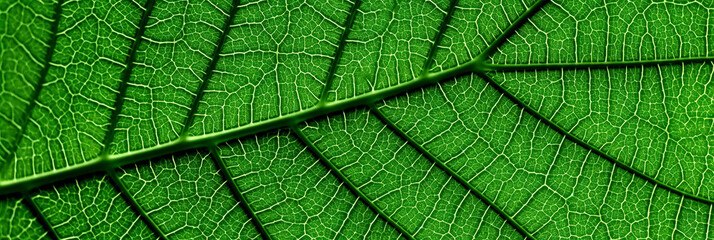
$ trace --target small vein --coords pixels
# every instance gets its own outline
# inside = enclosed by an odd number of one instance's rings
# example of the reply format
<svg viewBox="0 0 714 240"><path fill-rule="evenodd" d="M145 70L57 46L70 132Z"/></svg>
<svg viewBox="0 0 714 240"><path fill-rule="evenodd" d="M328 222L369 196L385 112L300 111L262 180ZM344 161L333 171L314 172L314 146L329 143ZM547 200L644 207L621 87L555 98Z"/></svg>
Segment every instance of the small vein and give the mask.
<svg viewBox="0 0 714 240"><path fill-rule="evenodd" d="M468 189L470 193L479 199L488 206L524 237L527 239L535 239L526 229L507 214L504 210L489 199L479 191L470 183L465 179L458 175L454 170L449 167L442 161L436 158L436 157L410 137L383 114L384 113L371 103L369 106L372 113L393 132L405 141L413 148L443 171L453 179L460 183L464 188Z"/></svg>
<svg viewBox="0 0 714 240"><path fill-rule="evenodd" d="M231 176L224 161L222 159L217 152L216 145L208 147L211 159L215 162L213 163L218 167L219 171L226 182L232 194L243 210L250 219L252 223L263 239L269 240L272 239L265 228L265 224L261 222L257 215L255 210L251 208L246 199L241 192L239 188Z"/></svg>
<svg viewBox="0 0 714 240"><path fill-rule="evenodd" d="M147 26L148 21L155 4L155 0L148 0L145 4L143 13L137 29L133 38L134 40L127 56L124 70L122 71L121 80L113 107L112 114L109 121L109 126L102 142L103 144L103 148L100 156L105 158L109 154L110 146L114 136L114 131L117 125L126 94L130 77L133 69L136 64L134 62L136 54Z"/></svg>
<svg viewBox="0 0 714 240"><path fill-rule="evenodd" d="M320 96L320 100L319 104L323 104L329 100L327 100L329 93L331 87L335 77L336 70L341 59L343 54L345 45L346 45L348 36L351 30L358 11L357 11L361 3L361 0L355 0L355 2L349 11L349 15L344 26L344 30L340 38L338 46L335 52L335 56L328 70L326 83L324 85L322 92Z"/></svg>
<svg viewBox="0 0 714 240"><path fill-rule="evenodd" d="M203 77L202 76L202 81L193 100L179 136L182 137L186 136L196 116L200 101L205 93L207 87L214 72L221 54L220 54L226 41L227 36L230 31L230 26L237 13L240 4L240 0L233 0L231 8L218 40L218 42L210 58L211 60L208 65Z"/></svg>
<svg viewBox="0 0 714 240"><path fill-rule="evenodd" d="M139 205L135 198L131 195L126 187L120 179L116 175L115 170L110 170L106 172L110 178L110 182L118 191L119 189L120 194L126 201L130 206L139 216L145 223L149 228L153 232L161 239L166 240L168 239L167 235L163 232L153 220L149 217L147 212Z"/></svg>
<svg viewBox="0 0 714 240"><path fill-rule="evenodd" d="M384 212L362 192L357 186L344 176L338 168L330 162L327 159L317 148L304 134L296 125L292 125L291 127L293 131L304 145L307 147L320 162L322 164L329 169L332 174L340 181L368 207L384 220L404 237L411 240L415 238L405 229Z"/></svg>

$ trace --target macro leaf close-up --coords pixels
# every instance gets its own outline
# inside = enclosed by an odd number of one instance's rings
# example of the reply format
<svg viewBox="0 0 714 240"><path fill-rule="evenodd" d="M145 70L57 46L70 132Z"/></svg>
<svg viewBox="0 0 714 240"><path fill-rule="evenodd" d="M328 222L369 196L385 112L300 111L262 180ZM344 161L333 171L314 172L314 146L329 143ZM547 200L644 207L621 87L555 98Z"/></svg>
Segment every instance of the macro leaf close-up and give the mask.
<svg viewBox="0 0 714 240"><path fill-rule="evenodd" d="M706 0L98 0L0 0L0 239L714 239L714 1Z"/></svg>

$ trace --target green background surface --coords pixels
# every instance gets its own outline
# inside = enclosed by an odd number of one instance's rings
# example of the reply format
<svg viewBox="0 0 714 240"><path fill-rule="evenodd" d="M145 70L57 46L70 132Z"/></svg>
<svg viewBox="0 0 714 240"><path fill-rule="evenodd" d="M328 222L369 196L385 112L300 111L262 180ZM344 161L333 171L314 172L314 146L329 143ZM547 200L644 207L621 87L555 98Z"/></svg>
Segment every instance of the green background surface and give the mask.
<svg viewBox="0 0 714 240"><path fill-rule="evenodd" d="M607 239L714 239L714 65L714 1L486 0L482 1L250 0L74 0L0 0L0 239Z"/></svg>

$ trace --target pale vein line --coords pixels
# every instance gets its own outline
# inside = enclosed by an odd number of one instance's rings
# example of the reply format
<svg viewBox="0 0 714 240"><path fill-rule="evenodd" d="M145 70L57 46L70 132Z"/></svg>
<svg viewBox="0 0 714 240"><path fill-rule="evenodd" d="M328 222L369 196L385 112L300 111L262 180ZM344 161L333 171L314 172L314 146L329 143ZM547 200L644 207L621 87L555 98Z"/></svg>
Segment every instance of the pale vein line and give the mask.
<svg viewBox="0 0 714 240"><path fill-rule="evenodd" d="M265 225L258 217L255 210L248 204L247 200L240 190L235 181L228 170L224 160L219 156L215 145L208 147L210 156L214 163L218 167L219 171L224 179L227 183L230 191L243 210L246 215L248 216L252 223L263 239L268 240L272 239L271 235L268 232L265 228Z"/></svg>
<svg viewBox="0 0 714 240"><path fill-rule="evenodd" d="M155 0L148 0L144 8L145 9L140 21L137 29L133 38L134 40L126 58L126 68L122 71L121 80L114 103L112 113L109 122L109 126L102 142L103 146L100 156L107 156L111 148L110 146L114 137L114 131L118 122L123 105L132 71L135 65L134 61L143 35L146 29L147 24L155 4Z"/></svg>
<svg viewBox="0 0 714 240"><path fill-rule="evenodd" d="M139 216L145 223L159 238L165 240L169 238L167 236L140 205L128 190L122 181L116 176L116 172L112 170L106 172L109 177L109 182L118 190L120 194L130 206Z"/></svg>
<svg viewBox="0 0 714 240"><path fill-rule="evenodd" d="M52 227L47 219L36 204L32 199L32 197L26 192L22 193L22 197L29 209L35 217L38 222L43 226L48 233L47 237L48 236L53 239L60 239L59 235L56 231L56 229Z"/></svg>
<svg viewBox="0 0 714 240"><path fill-rule="evenodd" d="M512 218L499 206L479 191L470 183L459 175L442 161L437 158L422 146L415 141L399 128L389 119L374 105L369 105L370 109L373 114L374 115L393 132L423 156L436 165L440 169L446 173L449 176L461 184L464 188L468 189L470 193L479 199L488 206L490 206L493 210L495 212L524 237L528 239L536 239L527 230Z"/></svg>
<svg viewBox="0 0 714 240"><path fill-rule="evenodd" d="M339 180L344 183L349 190L369 208L396 230L403 236L411 240L415 238L405 229L383 211L373 202L333 164L329 161L315 145L304 134L297 126L293 125L290 127L298 137L301 142L308 148L319 161L322 164L329 169L332 174Z"/></svg>

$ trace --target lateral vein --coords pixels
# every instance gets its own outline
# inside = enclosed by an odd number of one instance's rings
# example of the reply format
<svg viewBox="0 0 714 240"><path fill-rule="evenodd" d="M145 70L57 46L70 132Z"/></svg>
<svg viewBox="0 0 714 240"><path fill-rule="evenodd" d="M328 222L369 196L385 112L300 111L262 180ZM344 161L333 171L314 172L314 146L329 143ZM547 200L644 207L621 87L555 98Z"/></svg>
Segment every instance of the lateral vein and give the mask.
<svg viewBox="0 0 714 240"><path fill-rule="evenodd" d="M655 65L676 64L699 63L710 62L714 61L714 57L694 57L690 58L664 59L642 60L615 62L591 62L569 63L547 63L525 64L496 64L484 63L484 68L490 71L515 71L538 70L568 69L595 68L609 68L651 66Z"/></svg>
<svg viewBox="0 0 714 240"><path fill-rule="evenodd" d="M221 52L225 43L227 36L230 31L232 23L237 13L238 7L240 4L240 0L233 0L231 8L219 38L218 42L211 56L211 60L208 65L194 99L189 109L189 111L185 120L179 137L185 137L194 121L200 101L205 93L205 91L217 65L218 60L221 56Z"/></svg>
<svg viewBox="0 0 714 240"><path fill-rule="evenodd" d="M570 141L603 158L620 168L625 170L638 177L650 183L663 188L687 198L707 204L713 204L714 200L698 196L683 191L673 186L667 184L661 181L646 175L642 172L633 168L586 142L577 137L560 126L539 113L535 109L521 101L511 93L485 74L479 73L478 75L486 81L491 86L508 99L518 106L522 108L532 116L553 130L562 135Z"/></svg>
<svg viewBox="0 0 714 240"><path fill-rule="evenodd" d="M358 9L361 4L361 0L355 0L355 2L351 8L349 14L348 18L345 24L345 28L340 37L338 47L336 50L334 59L332 61L327 74L327 79L320 96L319 103L317 104L323 104L327 102L327 98L333 81L334 81L336 70L340 61L342 57L347 40L349 34L351 30L356 16L358 12Z"/></svg>
<svg viewBox="0 0 714 240"><path fill-rule="evenodd" d="M37 104L39 96L44 84L46 83L46 79L49 71L51 59L55 52L56 40L57 42L59 24L61 17L63 0L58 0L54 7L53 22L51 23L50 30L52 34L47 44L48 46L44 61L44 65L40 72L37 84L27 106L26 106L24 114L20 122L20 130L14 143L10 148L6 157L0 159L1 160L3 159L7 162L0 162L0 165L5 165L9 163L13 157L25 132L30 121L32 111Z"/></svg>
<svg viewBox="0 0 714 240"><path fill-rule="evenodd" d="M22 197L25 202L32 213L36 218L39 223L43 226L48 233L48 236L53 239L60 239L59 235L56 231L49 223L49 222L46 217L42 213L39 208L34 202L28 192L23 192Z"/></svg>
<svg viewBox="0 0 714 240"><path fill-rule="evenodd" d="M119 191L121 196L125 199L130 206L139 216L145 223L160 239L166 240L169 238L150 217L146 211L139 205L135 198L131 195L126 187L120 179L116 175L115 170L109 170L106 174L110 177L109 182Z"/></svg>
<svg viewBox="0 0 714 240"><path fill-rule="evenodd" d="M110 145L114 137L114 131L118 122L123 105L132 71L136 64L134 62L136 57L136 53L140 44L145 31L150 16L155 4L155 0L149 0L145 3L144 12L139 23L139 27L136 31L133 38L134 40L128 53L125 64L126 68L122 71L121 80L113 106L112 114L109 121L109 126L102 142L103 148L100 154L100 158L105 158L108 156L110 149Z"/></svg>
<svg viewBox="0 0 714 240"><path fill-rule="evenodd" d="M512 218L500 207L494 202L480 192L470 183L459 175L442 161L437 158L422 146L410 137L383 114L383 112L377 108L374 104L370 104L369 107L372 113L393 132L406 142L413 148L452 178L461 184L464 188L468 189L470 193L479 199L484 203L489 206L502 218L525 238L528 239L535 239L526 229Z"/></svg>
<svg viewBox="0 0 714 240"><path fill-rule="evenodd" d="M458 4L458 0L451 0L445 16L443 20L438 29L439 29L434 39L434 42L430 48L429 52L427 54L426 60L422 69L422 74L425 74L429 72L429 67L434 57L440 43L447 29L454 12L457 4Z"/></svg>
<svg viewBox="0 0 714 240"><path fill-rule="evenodd" d="M305 135L296 125L292 125L291 128L298 138L319 161L323 165L329 169L333 176L345 184L344 185L359 199L369 208L396 230L404 237L411 240L415 239L410 233L385 213L360 190L333 164L327 160L327 159L322 153Z"/></svg>
<svg viewBox="0 0 714 240"><path fill-rule="evenodd" d="M229 188L232 194L248 217L263 239L268 240L272 239L265 228L265 226L259 218L254 210L248 203L246 199L241 192L239 188L235 182L232 178L230 173L227 168L226 164L218 154L215 144L214 146L209 146L208 148L210 156L214 163L218 168L221 175L227 182Z"/></svg>

